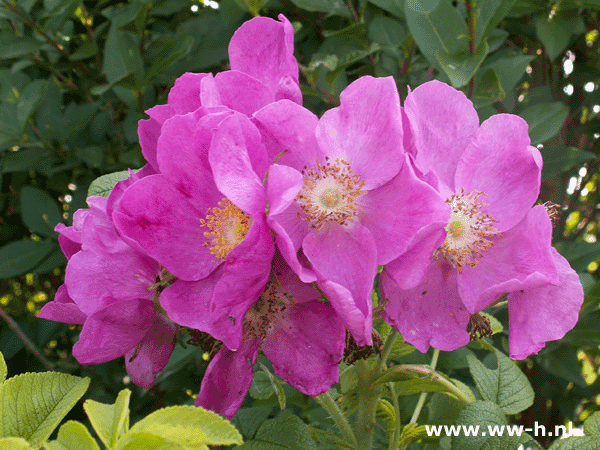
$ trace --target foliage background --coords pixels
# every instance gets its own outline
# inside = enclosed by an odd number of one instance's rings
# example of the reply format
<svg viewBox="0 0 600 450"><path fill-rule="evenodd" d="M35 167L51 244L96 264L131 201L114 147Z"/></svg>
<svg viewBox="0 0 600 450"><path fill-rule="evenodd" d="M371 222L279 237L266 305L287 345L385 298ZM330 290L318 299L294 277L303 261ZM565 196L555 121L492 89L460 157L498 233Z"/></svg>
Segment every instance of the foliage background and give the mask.
<svg viewBox="0 0 600 450"><path fill-rule="evenodd" d="M578 326L561 341L549 344L538 354L520 364L536 392L534 405L512 419L529 427L536 421L550 427L571 420L577 424L599 408L600 304L598 221L600 208L600 59L599 18L600 0L479 0L471 2L440 0L170 0L150 1L0 0L0 350L8 361L9 376L28 371L55 370L93 378L87 397L111 403L125 386L133 390L131 403L132 421L162 406L192 403L209 358L197 346L178 347L156 386L147 392L128 383L122 360L95 366L80 366L70 353L80 329L34 318L62 282L66 262L53 229L58 222L71 223L73 211L84 206L89 185L99 175L144 165L137 137L137 123L151 106L164 103L175 79L185 72L217 72L228 68L227 45L235 29L254 14L275 17L282 12L292 21L305 105L318 115L338 104L338 94L352 81L361 75L394 76L403 101L409 88L437 78L463 90L475 102L481 121L495 113L516 113L528 121L533 144L541 146L544 164L541 200L561 205L554 229L554 244L580 274L587 295ZM263 407L252 412L259 422L275 414L277 401L264 377L259 375L245 406ZM468 348L442 354L438 369L469 384L466 356L474 351ZM314 402L285 385L289 408L310 424L325 420L324 412L310 408ZM429 358L417 352L396 356L396 361L426 363ZM506 349L506 334L498 334L493 345ZM400 397L409 410L417 395ZM69 418L85 419L81 408L75 408ZM493 313L506 326L506 310ZM435 410L431 406L428 420L434 420Z"/></svg>

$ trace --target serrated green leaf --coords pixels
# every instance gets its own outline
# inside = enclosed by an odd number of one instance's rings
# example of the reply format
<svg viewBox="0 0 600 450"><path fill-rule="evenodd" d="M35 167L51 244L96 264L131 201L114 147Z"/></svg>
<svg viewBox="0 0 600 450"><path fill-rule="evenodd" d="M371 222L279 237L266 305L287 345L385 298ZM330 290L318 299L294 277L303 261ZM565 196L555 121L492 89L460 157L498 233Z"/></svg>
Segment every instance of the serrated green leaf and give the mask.
<svg viewBox="0 0 600 450"><path fill-rule="evenodd" d="M60 444L65 450L100 450L98 445L87 429L82 423L74 421L68 421L60 427L56 441L52 441Z"/></svg>
<svg viewBox="0 0 600 450"><path fill-rule="evenodd" d="M568 438L556 440L547 450L600 450L600 438L595 436L576 436Z"/></svg>
<svg viewBox="0 0 600 450"><path fill-rule="evenodd" d="M138 433L142 432L149 433L175 443L191 447L205 445L240 445L243 441L241 435L231 423L212 411L208 411L198 407L188 406L171 406L154 412L135 424L131 429L131 433ZM121 449L119 442L117 449Z"/></svg>
<svg viewBox="0 0 600 450"><path fill-rule="evenodd" d="M35 446L39 446L42 442L48 438L63 418L83 395L91 382L89 378L81 378L62 373L51 372L43 373L26 373L11 378L0 385L0 437L6 437L13 436L25 439Z"/></svg>
<svg viewBox="0 0 600 450"><path fill-rule="evenodd" d="M0 384L4 382L6 378L8 371L7 373L7 368L3 354L0 351Z"/></svg>
<svg viewBox="0 0 600 450"><path fill-rule="evenodd" d="M584 421L584 431L587 436L600 436L600 412L596 411Z"/></svg>
<svg viewBox="0 0 600 450"><path fill-rule="evenodd" d="M488 368L476 358L472 355L467 355L470 370L479 391L484 399L498 404L505 414L515 414L529 407L533 403L534 393L526 377L514 362L501 352L497 351L494 353L498 362L498 367L494 370Z"/></svg>
<svg viewBox="0 0 600 450"><path fill-rule="evenodd" d="M286 413L264 423L258 430L254 439L246 442L238 450L317 450L315 443L306 424L299 417Z"/></svg>
<svg viewBox="0 0 600 450"><path fill-rule="evenodd" d="M28 442L20 438L14 437L10 437L6 438L0 438L0 450L31 450L32 448L28 443Z"/></svg>
<svg viewBox="0 0 600 450"><path fill-rule="evenodd" d="M129 401L131 394L131 390L125 389L120 391L114 404L110 405L101 403L91 400L84 401L84 409L96 433L101 440L108 448L112 448L117 442L120 436L128 432L129 426Z"/></svg>
<svg viewBox="0 0 600 450"><path fill-rule="evenodd" d="M492 402L486 401L477 401L463 408L456 422L457 426L463 425L467 426L492 426L496 425L501 426L508 424L505 416L499 406ZM452 450L479 450L490 437L480 433L474 433L470 436L465 435L464 429L461 429L460 436L452 436Z"/></svg>
<svg viewBox="0 0 600 450"><path fill-rule="evenodd" d="M577 169L583 165L586 161L593 159L597 156L594 153L580 150L572 147L555 147L543 146L545 147L541 150L544 162L542 172L542 180L549 179L563 172L565 172L571 169Z"/></svg>
<svg viewBox="0 0 600 450"><path fill-rule="evenodd" d="M560 102L542 103L531 106L522 111L519 115L529 124L529 133L532 145L541 143L549 139L558 133L565 122L567 118L569 111L568 107L564 104Z"/></svg>
<svg viewBox="0 0 600 450"><path fill-rule="evenodd" d="M34 232L43 236L52 237L58 237L58 233L54 229L58 223L62 221L62 215L61 210L56 200L51 197L48 193L40 189L30 186L26 186L22 188L20 195L22 219L26 226Z"/></svg>
<svg viewBox="0 0 600 450"><path fill-rule="evenodd" d="M19 241L12 242L0 248L0 279L24 274L32 271L40 264L54 251L57 246L55 242L39 241Z"/></svg>
<svg viewBox="0 0 600 450"><path fill-rule="evenodd" d="M90 185L88 192L88 197L93 196L99 196L107 198L115 185L120 181L127 179L129 176L129 171L118 171L100 177L95 179Z"/></svg>

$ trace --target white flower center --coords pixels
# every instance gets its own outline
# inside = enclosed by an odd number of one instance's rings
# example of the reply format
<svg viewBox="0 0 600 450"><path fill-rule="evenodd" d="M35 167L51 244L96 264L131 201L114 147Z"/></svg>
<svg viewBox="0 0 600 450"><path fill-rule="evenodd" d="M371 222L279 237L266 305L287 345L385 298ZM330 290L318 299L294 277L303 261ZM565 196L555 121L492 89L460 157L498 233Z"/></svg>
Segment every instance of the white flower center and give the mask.
<svg viewBox="0 0 600 450"><path fill-rule="evenodd" d="M450 264L461 272L464 265L473 267L477 265L483 252L489 249L493 244L491 237L500 235L494 225L497 221L488 213L481 211L482 207L489 206L480 200L478 196L486 194L477 190L466 194L463 188L460 193L453 195L445 201L451 206L452 212L448 225L446 226L447 236L442 246L436 251L435 256L442 255Z"/></svg>
<svg viewBox="0 0 600 450"><path fill-rule="evenodd" d="M317 168L303 169L303 187L295 199L304 213L299 216L310 222L311 227L317 229L327 222L332 221L344 226L350 224L358 214L358 200L366 192L362 190L365 183L361 180L359 175L353 173L349 163L342 159L336 159L333 163L326 157L326 165L321 165L317 160Z"/></svg>

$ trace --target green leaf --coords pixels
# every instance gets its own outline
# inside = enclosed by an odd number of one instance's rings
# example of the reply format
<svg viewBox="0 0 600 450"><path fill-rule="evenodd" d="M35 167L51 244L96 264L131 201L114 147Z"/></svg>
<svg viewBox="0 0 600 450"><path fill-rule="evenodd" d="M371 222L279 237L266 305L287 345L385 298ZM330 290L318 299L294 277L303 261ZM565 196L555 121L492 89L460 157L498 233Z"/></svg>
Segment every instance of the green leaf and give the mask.
<svg viewBox="0 0 600 450"><path fill-rule="evenodd" d="M596 411L584 421L584 431L587 436L600 436L600 412Z"/></svg>
<svg viewBox="0 0 600 450"><path fill-rule="evenodd" d="M61 444L65 450L100 450L98 445L87 429L82 423L74 421L68 421L60 427L56 441L51 441Z"/></svg>
<svg viewBox="0 0 600 450"><path fill-rule="evenodd" d="M130 432L121 438L114 450L137 450L141 449L148 450L164 450L176 448L180 450L193 450L189 447L181 445L175 446L173 442L165 438L146 432ZM207 447L202 446L195 449L206 450Z"/></svg>
<svg viewBox="0 0 600 450"><path fill-rule="evenodd" d="M492 402L486 401L477 401L463 408L455 425L475 426L488 425L492 426L496 425L500 426L507 425L508 423L504 414L498 406ZM452 437L452 450L480 450L489 437L480 432L468 437L462 429L461 435Z"/></svg>
<svg viewBox="0 0 600 450"><path fill-rule="evenodd" d="M408 33L404 26L397 21L389 17L378 15L369 23L368 32L368 36L371 41L377 43L384 49L391 49L396 50L395 54L399 57L399 53L397 50L401 43L406 37Z"/></svg>
<svg viewBox="0 0 600 450"><path fill-rule="evenodd" d="M143 432L165 439L170 442L195 448L204 445L239 445L243 442L242 437L232 424L217 414L199 407L189 406L174 406L161 409L154 412L135 424L131 429L132 434ZM122 449L120 440L116 449Z"/></svg>
<svg viewBox="0 0 600 450"><path fill-rule="evenodd" d="M449 57L467 53L468 41L468 30L465 22L457 10L449 0L406 0L405 5L406 17L409 29L419 48L428 61L441 71L443 71L438 55Z"/></svg>
<svg viewBox="0 0 600 450"><path fill-rule="evenodd" d="M26 186L22 188L20 195L22 219L25 225L37 234L49 237L58 237L58 233L54 229L58 223L62 221L62 215L61 210L55 199L54 199L46 192L40 189L30 186Z"/></svg>
<svg viewBox="0 0 600 450"><path fill-rule="evenodd" d="M493 69L499 79L502 89L505 93L509 93L525 75L527 66L536 56L523 55L522 53L515 53L508 49L506 50L501 50L489 56L481 67L479 72L483 73L489 69Z"/></svg>
<svg viewBox="0 0 600 450"><path fill-rule="evenodd" d="M498 77L494 69L487 69L482 75L478 76L471 100L472 100L476 108L480 108L494 103L497 101L501 100L506 96Z"/></svg>
<svg viewBox="0 0 600 450"><path fill-rule="evenodd" d="M246 440L254 438L255 435L258 429L271 413L273 406L256 406L249 408L242 408L236 413L231 422L240 432Z"/></svg>
<svg viewBox="0 0 600 450"><path fill-rule="evenodd" d="M476 18L475 31L475 47L478 47L483 40L492 32L504 17L508 14L518 0L485 0L487 1L476 2L474 11L473 12Z"/></svg>
<svg viewBox="0 0 600 450"><path fill-rule="evenodd" d="M495 369L489 369L471 354L467 355L467 359L472 376L480 393L484 399L498 404L505 414L515 414L529 407L533 403L534 393L526 377L512 360L501 352L497 350L494 354L498 362L498 367Z"/></svg>
<svg viewBox="0 0 600 450"><path fill-rule="evenodd" d="M6 438L0 438L0 450L31 450L32 448L28 443L28 442L20 438L14 437L10 437Z"/></svg>
<svg viewBox="0 0 600 450"><path fill-rule="evenodd" d="M0 161L1 168L1 172L5 173L25 171L35 165L37 161L44 157L48 153L44 150L39 148L22 148L16 151L9 151L5 153Z"/></svg>
<svg viewBox="0 0 600 450"><path fill-rule="evenodd" d="M535 20L537 35L543 45L550 60L553 60L560 56L567 47L570 41L571 37L577 30L582 28L582 20L576 11L555 11L551 18L549 14L545 12L537 16Z"/></svg>
<svg viewBox="0 0 600 450"><path fill-rule="evenodd" d="M92 146L79 149L75 152L75 157L76 157L86 163L90 168L94 168L101 167L103 163L104 157L104 153L102 148L95 146Z"/></svg>
<svg viewBox="0 0 600 450"><path fill-rule="evenodd" d="M549 448L548 450L600 450L600 438L595 436L576 436L568 438L556 440Z"/></svg>
<svg viewBox="0 0 600 450"><path fill-rule="evenodd" d="M600 257L600 242L591 243L585 242L568 242L558 243L554 246L558 252L567 259L574 270L578 272L582 272L586 270L588 265Z"/></svg>
<svg viewBox="0 0 600 450"><path fill-rule="evenodd" d="M565 122L567 118L569 110L567 106L559 101L552 103L542 103L531 106L522 111L519 115L529 124L529 134L533 145L541 143L549 139L558 133Z"/></svg>
<svg viewBox="0 0 600 450"><path fill-rule="evenodd" d="M486 39L477 49L473 55L462 54L459 56L453 56L441 51L436 51L436 58L438 59L439 65L449 78L453 87L458 88L466 85L473 76L485 59L488 53L488 45Z"/></svg>
<svg viewBox="0 0 600 450"><path fill-rule="evenodd" d="M120 391L114 404L110 405L101 403L91 400L84 401L84 409L96 433L103 443L109 448L113 448L120 436L128 432L129 426L129 402L131 391L126 389Z"/></svg>
<svg viewBox="0 0 600 450"><path fill-rule="evenodd" d="M12 277L30 272L45 260L57 247L56 243L44 241L16 241L8 244L0 248L0 279Z"/></svg>
<svg viewBox="0 0 600 450"><path fill-rule="evenodd" d="M325 12L342 16L350 18L351 16L350 12L344 2L337 1L333 0L292 0L292 3L296 6L302 9L309 11Z"/></svg>
<svg viewBox="0 0 600 450"><path fill-rule="evenodd" d="M254 439L246 442L238 450L318 450L306 424L299 417L286 413L264 423L258 430Z"/></svg>
<svg viewBox="0 0 600 450"><path fill-rule="evenodd" d="M261 371L255 373L253 377L252 383L249 392L249 394L252 398L260 400L268 399L273 395L274 391L273 385L271 383L268 376L265 372Z"/></svg>
<svg viewBox="0 0 600 450"><path fill-rule="evenodd" d="M392 14L393 16L402 18L406 16L403 9L403 0L368 0L373 4L386 11Z"/></svg>
<svg viewBox="0 0 600 450"><path fill-rule="evenodd" d="M286 406L286 398L284 390L283 385L280 380L275 377L269 370L266 366L259 362L258 363L261 368L263 372L267 374L269 381L274 392L276 393L280 407L281 411L285 410Z"/></svg>
<svg viewBox="0 0 600 450"><path fill-rule="evenodd" d="M17 117L18 113L17 107L14 105L3 103L0 106L0 148L5 147L12 146L17 143L17 141L21 139L21 131L22 127Z"/></svg>
<svg viewBox="0 0 600 450"><path fill-rule="evenodd" d="M43 46L42 42L36 40L30 37L22 36L17 36L12 33L2 32L0 35L0 51L2 54L2 59L5 60L13 58L18 58L29 54L39 50Z"/></svg>
<svg viewBox="0 0 600 450"><path fill-rule="evenodd" d="M142 84L146 85L151 79L165 71L171 64L184 57L191 51L193 44L193 40L190 36L164 35L154 42L148 52L146 59L152 63L148 69Z"/></svg>
<svg viewBox="0 0 600 450"><path fill-rule="evenodd" d="M134 20L142 7L141 3L133 2L126 6L116 7L112 10L111 23L104 49L104 58L103 69L110 86L113 85L131 75L135 76L132 88L140 88L140 83L143 78L143 62L139 50L140 40L139 36L120 28Z"/></svg>
<svg viewBox="0 0 600 450"><path fill-rule="evenodd" d="M26 124L41 100L47 85L47 80L36 80L28 85L23 91L17 105L17 119L20 123L23 131Z"/></svg>
<svg viewBox="0 0 600 450"><path fill-rule="evenodd" d="M52 372L44 373L25 373L11 378L0 385L0 402L3 406L0 410L0 437L16 436L25 439L35 446L39 445L48 438L64 417L84 394L90 383L90 378L81 378L62 373Z"/></svg>
<svg viewBox="0 0 600 450"><path fill-rule="evenodd" d="M7 368L3 354L0 351L0 384L4 382L6 378L8 371L7 373Z"/></svg>
<svg viewBox="0 0 600 450"><path fill-rule="evenodd" d="M99 196L107 198L115 185L120 181L127 179L129 176L129 171L118 171L100 177L94 180L90 185L88 191L88 197L95 196Z"/></svg>
<svg viewBox="0 0 600 450"><path fill-rule="evenodd" d="M579 169L586 161L596 158L595 154L590 152L584 151L571 147L553 147L545 146L541 151L543 158L542 180L549 179L559 174L567 171L571 169Z"/></svg>

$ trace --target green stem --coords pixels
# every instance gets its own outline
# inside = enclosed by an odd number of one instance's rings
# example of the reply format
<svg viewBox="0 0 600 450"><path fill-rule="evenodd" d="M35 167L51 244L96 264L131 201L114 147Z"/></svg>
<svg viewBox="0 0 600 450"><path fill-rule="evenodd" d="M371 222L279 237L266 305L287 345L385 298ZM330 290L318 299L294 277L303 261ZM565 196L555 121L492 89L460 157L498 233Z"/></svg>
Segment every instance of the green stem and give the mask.
<svg viewBox="0 0 600 450"><path fill-rule="evenodd" d="M357 447L361 450L372 450L373 433L376 422L375 417L377 408L383 387L372 382L377 378L378 372L372 371L368 362L364 360L359 360L355 365L358 378L358 409L354 428L354 432L357 439ZM379 359L374 368L378 367Z"/></svg>
<svg viewBox="0 0 600 450"><path fill-rule="evenodd" d="M397 450L399 446L402 428L401 423L401 416L399 404L398 399L398 395L395 389L395 386L393 382L388 383L388 387L390 390L395 412L395 419L396 427L391 440L389 444L389 450Z"/></svg>
<svg viewBox="0 0 600 450"><path fill-rule="evenodd" d="M381 372L387 360L395 342L399 334L393 327L387 337L381 352L380 358L376 362L372 372L373 379L376 379Z"/></svg>
<svg viewBox="0 0 600 450"><path fill-rule="evenodd" d="M347 419L328 392L316 396L316 399L319 403L331 416L341 432L344 439L353 446L357 447L357 440L353 432Z"/></svg>
<svg viewBox="0 0 600 450"><path fill-rule="evenodd" d="M416 407L409 423L416 423L423 407L428 393L423 391L420 396ZM434 349L432 359L430 365L430 369L433 376L435 373L435 367L436 367L440 352L439 349Z"/></svg>

